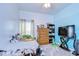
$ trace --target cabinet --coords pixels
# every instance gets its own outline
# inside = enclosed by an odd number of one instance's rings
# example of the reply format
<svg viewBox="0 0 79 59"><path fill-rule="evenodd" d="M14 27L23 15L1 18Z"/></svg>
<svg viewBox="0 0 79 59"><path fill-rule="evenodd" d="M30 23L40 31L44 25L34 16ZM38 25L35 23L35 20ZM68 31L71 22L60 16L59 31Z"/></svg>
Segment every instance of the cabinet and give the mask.
<svg viewBox="0 0 79 59"><path fill-rule="evenodd" d="M48 28L42 27L37 27L38 36L38 40L37 40L40 45L47 44L49 43L49 32Z"/></svg>

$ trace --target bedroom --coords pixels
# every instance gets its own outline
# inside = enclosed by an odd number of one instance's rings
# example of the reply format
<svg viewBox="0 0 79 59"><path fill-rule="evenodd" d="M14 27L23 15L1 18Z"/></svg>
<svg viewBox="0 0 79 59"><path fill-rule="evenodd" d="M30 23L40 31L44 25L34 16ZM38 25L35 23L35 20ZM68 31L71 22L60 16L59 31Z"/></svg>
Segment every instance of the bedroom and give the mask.
<svg viewBox="0 0 79 59"><path fill-rule="evenodd" d="M73 38L68 40L70 41L67 44L70 50L71 51L67 51L65 50L60 48L59 45L61 44L60 40L60 36L58 34L58 28L62 26L75 25L76 40L77 39L79 39L78 35L79 33L78 29L79 25L77 21L79 17L78 16L79 8L79 4L74 4L76 3L71 4L67 3L53 3L49 4L39 3L0 3L0 25L1 23L0 28L1 26L0 31L0 48L1 52L0 52L2 56L14 56L19 55L17 56L21 55L21 52L24 51L22 54L26 52L27 54L27 52L31 53L32 52L36 52L36 49L39 47L41 47L42 52L41 57L42 55L49 56L64 56L62 55L67 56L65 55L70 56L75 56L72 53L74 49L73 46L73 40L74 42ZM45 44L41 46L39 46L39 42L37 42L38 36L37 25L41 27L47 27L47 24L54 24L55 26L55 41L54 41L51 43ZM30 42L29 37L26 41L25 39L20 40L16 40L17 38L16 39L17 33L19 36L19 32L21 35L26 34L30 34L28 35L24 35L26 38L27 36L30 37L31 35L31 40ZM32 49L35 51L27 51L27 49ZM16 53L14 52L19 51ZM76 50L78 48L77 46ZM47 35L49 35L48 33ZM79 52L78 50L77 52ZM49 51L51 52L48 52ZM61 53L62 52L64 53Z"/></svg>

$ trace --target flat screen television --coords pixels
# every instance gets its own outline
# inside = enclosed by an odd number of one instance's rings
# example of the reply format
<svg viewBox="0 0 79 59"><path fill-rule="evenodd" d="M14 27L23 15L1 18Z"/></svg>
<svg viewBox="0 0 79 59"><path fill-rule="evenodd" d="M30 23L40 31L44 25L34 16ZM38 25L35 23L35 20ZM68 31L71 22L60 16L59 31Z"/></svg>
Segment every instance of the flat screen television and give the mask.
<svg viewBox="0 0 79 59"><path fill-rule="evenodd" d="M64 37L68 36L68 32L66 27L59 27L58 31L58 35L61 36L66 36Z"/></svg>
<svg viewBox="0 0 79 59"><path fill-rule="evenodd" d="M75 29L75 25L70 25L66 26L60 27L58 29L58 35L60 36L64 36L70 38L74 38Z"/></svg>

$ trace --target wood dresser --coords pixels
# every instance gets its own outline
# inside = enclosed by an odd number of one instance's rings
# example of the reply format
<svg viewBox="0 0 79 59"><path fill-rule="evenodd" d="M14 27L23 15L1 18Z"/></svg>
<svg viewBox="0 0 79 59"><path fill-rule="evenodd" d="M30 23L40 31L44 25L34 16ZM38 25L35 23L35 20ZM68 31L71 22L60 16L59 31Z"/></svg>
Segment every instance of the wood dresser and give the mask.
<svg viewBox="0 0 79 59"><path fill-rule="evenodd" d="M37 40L40 45L47 44L49 44L49 32L48 28L42 27L37 27L38 37L38 39Z"/></svg>

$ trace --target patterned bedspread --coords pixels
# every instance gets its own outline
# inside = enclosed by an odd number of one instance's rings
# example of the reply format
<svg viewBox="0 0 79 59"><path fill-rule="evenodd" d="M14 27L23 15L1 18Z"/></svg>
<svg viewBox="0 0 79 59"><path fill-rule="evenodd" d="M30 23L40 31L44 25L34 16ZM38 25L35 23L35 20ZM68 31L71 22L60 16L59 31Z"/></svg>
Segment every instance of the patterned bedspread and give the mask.
<svg viewBox="0 0 79 59"><path fill-rule="evenodd" d="M0 55L3 56L20 56L24 54L24 52L29 53L35 53L35 51L38 47L38 43L34 40L35 41L31 41L25 42L19 41L15 43L7 43L3 49L0 51L4 51L2 52L0 52Z"/></svg>

